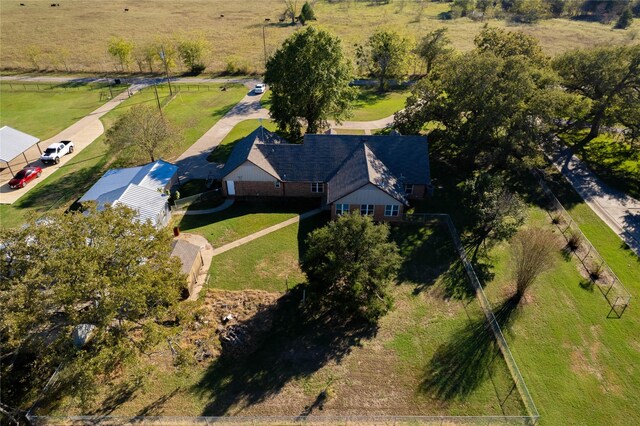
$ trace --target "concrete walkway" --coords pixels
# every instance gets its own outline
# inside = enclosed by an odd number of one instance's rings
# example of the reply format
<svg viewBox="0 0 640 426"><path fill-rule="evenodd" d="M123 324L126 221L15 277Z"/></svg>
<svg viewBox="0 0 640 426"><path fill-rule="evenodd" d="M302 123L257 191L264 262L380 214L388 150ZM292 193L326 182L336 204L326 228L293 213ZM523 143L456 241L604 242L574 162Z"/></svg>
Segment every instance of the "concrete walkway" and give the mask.
<svg viewBox="0 0 640 426"><path fill-rule="evenodd" d="M214 208L202 210L187 210L183 212L184 215L201 215L215 213L225 210L230 207L234 204L235 199L231 198L226 198L223 203L219 206ZM182 213L181 211L177 211L176 213Z"/></svg>
<svg viewBox="0 0 640 426"><path fill-rule="evenodd" d="M42 181L71 160L97 138L105 132L100 118L115 108L132 94L140 89L141 85L136 85L124 91L89 114L76 122L56 135L44 141L40 142L40 146L44 149L50 144L64 140L71 140L74 144L74 152L61 158L60 163L56 165L45 166L39 160L29 163L35 165L42 167L43 171L41 177L31 182L24 188L13 190L9 188L8 179L0 182L0 204L12 204L29 191L35 187Z"/></svg>
<svg viewBox="0 0 640 426"><path fill-rule="evenodd" d="M194 286L193 291L189 296L187 300L197 300L200 292L204 286L212 262L213 254L213 248L206 238L198 234L184 233L179 233L181 234L174 239L179 239L184 240L199 247L203 260L203 264L200 270Z"/></svg>
<svg viewBox="0 0 640 426"><path fill-rule="evenodd" d="M322 212L322 209L318 208L319 209L312 210L295 217L282 222L232 242L217 248L213 249L213 256L216 256L266 235L307 218L318 214Z"/></svg>
<svg viewBox="0 0 640 426"><path fill-rule="evenodd" d="M640 201L629 196L606 185L591 172L585 164L568 148L558 148L550 155L555 166L564 176L588 205L636 254L640 257Z"/></svg>

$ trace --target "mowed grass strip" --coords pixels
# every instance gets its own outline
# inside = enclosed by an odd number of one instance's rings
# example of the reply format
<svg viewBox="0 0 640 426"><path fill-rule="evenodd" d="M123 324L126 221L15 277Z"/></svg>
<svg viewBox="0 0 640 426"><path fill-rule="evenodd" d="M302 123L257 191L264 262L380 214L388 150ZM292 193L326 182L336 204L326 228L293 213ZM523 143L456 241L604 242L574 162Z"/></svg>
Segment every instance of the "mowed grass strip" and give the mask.
<svg viewBox="0 0 640 426"><path fill-rule="evenodd" d="M554 250L555 265L544 272L529 291L521 305L511 311L503 326L503 331L539 411L544 424L638 424L640 420L636 395L640 385L640 336L637 332L640 326L640 317L631 304L621 319L607 319L610 307L599 289L587 290L580 285L585 279L579 271L582 267L573 255L563 256L558 246ZM490 252L492 280L486 283L485 292L498 312L504 303L514 289L509 261L510 247L506 242ZM558 234L547 213L536 207L530 207L527 226L544 226ZM636 295L640 289L640 262L626 264L629 289ZM590 236L604 255L608 250L589 228L595 224L579 224ZM622 257L627 255L618 242L617 250ZM608 254L612 264L615 258Z"/></svg>
<svg viewBox="0 0 640 426"><path fill-rule="evenodd" d="M276 131L276 124L270 120L265 120L252 119L248 120L245 120L237 124L211 153L207 158L208 162L224 163L226 162L237 142L238 142L255 130L261 125L266 129L273 132Z"/></svg>
<svg viewBox="0 0 640 426"><path fill-rule="evenodd" d="M107 42L111 36L120 36L142 44L189 30L202 31L211 43L213 49L205 62L210 71L223 71L229 62L240 64L249 72L262 71L264 66L263 29L267 55L272 54L298 27L279 23L277 19L283 11L282 0L232 2L221 0L197 0L166 2L159 8L155 0L140 0L133 6L125 0L115 0L96 9L95 1L77 0L53 9L46 3L36 2L20 8L19 2L3 2L0 18L3 22L0 31L3 47L0 58L4 67L36 68L61 71L65 69L63 59L72 70L81 71L112 72L118 64L107 52ZM454 47L463 50L471 50L474 38L487 22L492 26L519 30L539 38L546 52L553 55L572 48L606 44L633 43L634 33L640 26L636 20L628 30L612 30L612 25L564 19L544 20L534 25L515 24L504 20L473 21L467 18L452 20L442 20L437 17L450 9L451 3L398 1L374 6L368 2L315 2L314 7L318 20L308 24L322 26L342 38L346 53L353 56L355 43L364 43L376 28L386 27L399 30L416 39L438 27L447 27ZM27 54L31 45L39 46L41 53L35 56L35 66ZM138 71L138 65L130 64L129 71ZM270 18L271 22L265 26L264 18ZM154 69L157 73L161 64L156 64Z"/></svg>
<svg viewBox="0 0 640 426"><path fill-rule="evenodd" d="M62 85L27 83L3 82L0 85L0 127L6 125L45 140L55 135L107 102L111 92L114 97L123 90L123 86L112 87L111 91L103 85L91 84L69 87Z"/></svg>
<svg viewBox="0 0 640 426"><path fill-rule="evenodd" d="M121 153L113 154L104 142L103 134L84 150L76 155L72 160L43 181L12 205L0 205L0 227L14 227L23 223L27 214L41 214L52 208L67 208L87 190L110 168L132 166L131 158ZM220 91L221 85L211 85L211 91L182 91L169 101L169 89L160 85L158 91L161 102L168 102L163 109L165 116L181 129L185 129L181 142L160 153L160 156L170 161L177 157L212 126L245 95L246 89L241 85L227 85L227 91ZM140 104L157 105L153 88L148 88L126 100L101 119L105 128L110 128L118 118L127 112L132 105ZM140 164L148 162L148 158L144 157L137 160Z"/></svg>

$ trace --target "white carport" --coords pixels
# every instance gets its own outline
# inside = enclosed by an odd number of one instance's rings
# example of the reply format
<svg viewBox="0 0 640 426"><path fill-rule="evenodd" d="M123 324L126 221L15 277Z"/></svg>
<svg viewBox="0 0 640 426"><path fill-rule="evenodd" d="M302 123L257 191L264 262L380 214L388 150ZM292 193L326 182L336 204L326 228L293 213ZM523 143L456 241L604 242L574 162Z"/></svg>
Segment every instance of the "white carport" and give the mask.
<svg viewBox="0 0 640 426"><path fill-rule="evenodd" d="M12 175L15 175L12 170L9 163L21 154L23 155L28 166L29 162L26 156L25 152L35 144L42 155L42 152L39 145L40 140L36 137L30 135L8 126L3 126L0 130L0 160L6 163Z"/></svg>

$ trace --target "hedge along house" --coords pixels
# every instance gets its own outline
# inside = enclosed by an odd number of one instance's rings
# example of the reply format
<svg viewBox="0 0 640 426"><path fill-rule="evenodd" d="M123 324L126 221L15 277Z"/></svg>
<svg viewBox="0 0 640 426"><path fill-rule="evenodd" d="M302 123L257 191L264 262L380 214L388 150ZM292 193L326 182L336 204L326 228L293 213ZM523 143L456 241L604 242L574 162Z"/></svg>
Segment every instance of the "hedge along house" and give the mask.
<svg viewBox="0 0 640 426"><path fill-rule="evenodd" d="M275 134L261 127L237 143L222 171L222 189L225 196L246 197L317 197L324 208L331 208L332 217L356 210L379 221L391 221L400 220L410 200L424 198L431 186L427 139L423 136L404 136L397 134L373 136L367 135L305 135L302 144L291 144Z"/></svg>

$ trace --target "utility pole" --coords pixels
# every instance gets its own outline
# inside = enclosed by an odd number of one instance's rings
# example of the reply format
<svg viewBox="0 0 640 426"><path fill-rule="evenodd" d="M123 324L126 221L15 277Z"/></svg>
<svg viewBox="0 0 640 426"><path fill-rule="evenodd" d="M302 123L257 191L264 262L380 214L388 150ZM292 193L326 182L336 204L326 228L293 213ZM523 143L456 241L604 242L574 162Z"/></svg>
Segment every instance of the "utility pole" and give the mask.
<svg viewBox="0 0 640 426"><path fill-rule="evenodd" d="M163 116L162 111L161 105L159 99L157 88L157 86L158 85L154 84L155 97L156 97L157 104L159 111L160 115Z"/></svg>
<svg viewBox="0 0 640 426"><path fill-rule="evenodd" d="M265 18L262 29L263 35L263 40L264 58L264 62L265 68L266 70L267 56L266 47L266 43L265 28L267 24L266 23L270 21L270 18Z"/></svg>
<svg viewBox="0 0 640 426"><path fill-rule="evenodd" d="M167 61L164 49L164 47L162 44L160 55L163 61L165 68L166 75L169 88L171 97L173 95L170 80L169 74Z"/></svg>

